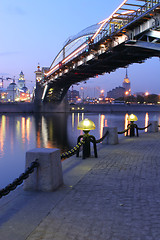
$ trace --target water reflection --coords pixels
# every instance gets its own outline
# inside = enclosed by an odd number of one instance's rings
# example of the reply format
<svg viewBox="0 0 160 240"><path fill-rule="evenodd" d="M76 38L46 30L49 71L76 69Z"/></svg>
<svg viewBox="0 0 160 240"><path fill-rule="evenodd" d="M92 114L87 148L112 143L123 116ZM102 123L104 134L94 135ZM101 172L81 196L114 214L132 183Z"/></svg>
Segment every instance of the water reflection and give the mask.
<svg viewBox="0 0 160 240"><path fill-rule="evenodd" d="M63 151L68 150L68 148L71 146L68 144L67 131L67 113L66 115L60 114L55 114L53 115L42 115L44 116L39 115L35 117L36 129L36 135L37 147L54 148L59 148ZM73 127L73 123L72 121L72 125Z"/></svg>
<svg viewBox="0 0 160 240"><path fill-rule="evenodd" d="M5 132L6 124L6 118L3 114L2 116L0 126L0 149L2 156L4 153L4 144L5 134L6 130Z"/></svg>
<svg viewBox="0 0 160 240"><path fill-rule="evenodd" d="M101 139L103 135L103 131L104 125L105 115L101 114L100 117L100 137Z"/></svg>
<svg viewBox="0 0 160 240"><path fill-rule="evenodd" d="M72 130L74 127L74 121L75 113L72 113Z"/></svg>
<svg viewBox="0 0 160 240"><path fill-rule="evenodd" d="M149 115L150 114L146 113L145 118L145 127L147 127L149 123ZM145 131L146 133L148 130L148 128L146 128Z"/></svg>
<svg viewBox="0 0 160 240"><path fill-rule="evenodd" d="M124 129L127 129L128 127L129 122L128 119L129 116L127 112L125 115ZM125 132L124 135L127 136L127 132Z"/></svg>

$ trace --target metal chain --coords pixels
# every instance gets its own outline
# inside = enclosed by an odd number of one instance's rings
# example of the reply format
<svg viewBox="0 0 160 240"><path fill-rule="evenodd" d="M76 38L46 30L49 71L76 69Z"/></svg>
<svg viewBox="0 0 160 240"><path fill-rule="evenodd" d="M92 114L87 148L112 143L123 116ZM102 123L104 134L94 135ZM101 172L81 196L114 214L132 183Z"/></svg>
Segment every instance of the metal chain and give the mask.
<svg viewBox="0 0 160 240"><path fill-rule="evenodd" d="M139 130L143 130L147 128L153 124L150 123L149 125L143 128L139 128L136 124L135 128L137 128ZM118 132L118 134L122 134L128 131L131 127L130 125L128 128L122 131Z"/></svg>
<svg viewBox="0 0 160 240"><path fill-rule="evenodd" d="M137 126L138 131L139 130L144 130L153 124L151 122L149 125L143 128L140 128Z"/></svg>
<svg viewBox="0 0 160 240"><path fill-rule="evenodd" d="M61 159L65 159L70 157L74 155L74 153L75 155L77 151L85 142L86 141L82 140L78 143L77 144L74 148L73 148L70 150L66 152L61 154Z"/></svg>
<svg viewBox="0 0 160 240"><path fill-rule="evenodd" d="M123 130L123 131L118 132L118 134L122 134L128 131L131 127L129 125L128 128Z"/></svg>
<svg viewBox="0 0 160 240"><path fill-rule="evenodd" d="M38 160L37 158L35 161L31 163L30 167L27 168L24 173L23 173L10 184L8 185L4 188L0 190L0 199L4 196L9 194L11 190L12 192L15 188L16 189L17 186L22 184L23 181L29 177L29 173L30 175L34 170L35 167L36 169L39 165Z"/></svg>
<svg viewBox="0 0 160 240"><path fill-rule="evenodd" d="M103 137L97 140L96 139L96 143L98 143L102 142L109 133L107 130L106 133L102 136Z"/></svg>

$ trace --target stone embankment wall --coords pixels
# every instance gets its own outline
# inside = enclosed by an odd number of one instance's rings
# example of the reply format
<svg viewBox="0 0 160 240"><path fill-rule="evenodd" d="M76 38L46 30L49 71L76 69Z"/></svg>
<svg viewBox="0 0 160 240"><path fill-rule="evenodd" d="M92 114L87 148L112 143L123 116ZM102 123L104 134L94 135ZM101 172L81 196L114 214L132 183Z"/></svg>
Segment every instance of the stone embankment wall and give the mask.
<svg viewBox="0 0 160 240"><path fill-rule="evenodd" d="M101 112L110 112L108 113L117 112L141 112L152 111L159 112L160 110L160 105L153 105L129 104L131 105L123 104L86 104L84 105L78 105L70 106L70 111L74 112L75 111L92 112L92 113ZM84 108L83 110L78 110L81 109ZM74 107L74 111L73 109Z"/></svg>
<svg viewBox="0 0 160 240"><path fill-rule="evenodd" d="M0 103L0 113L33 113L34 111L34 103L18 103L14 102L16 103Z"/></svg>
<svg viewBox="0 0 160 240"><path fill-rule="evenodd" d="M149 111L156 112L160 112L160 105L151 105L129 104L131 105L123 104L86 104L84 105L80 104L74 105L70 105L64 102L63 102L59 104L47 103L37 103L39 104L33 103L0 103L0 113L34 113L38 112L45 113L68 112L93 112L91 113L108 112L110 113L115 112L129 112L127 113L134 112L144 112Z"/></svg>

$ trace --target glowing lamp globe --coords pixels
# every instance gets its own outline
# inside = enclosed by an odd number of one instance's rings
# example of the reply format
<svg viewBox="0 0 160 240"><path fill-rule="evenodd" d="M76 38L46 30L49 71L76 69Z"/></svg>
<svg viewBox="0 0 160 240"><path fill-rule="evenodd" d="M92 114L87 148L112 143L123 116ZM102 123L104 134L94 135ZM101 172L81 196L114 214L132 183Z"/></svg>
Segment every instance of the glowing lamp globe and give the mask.
<svg viewBox="0 0 160 240"><path fill-rule="evenodd" d="M90 130L94 130L96 128L94 122L86 118L86 119L83 120L79 122L79 123L77 127L78 130L83 130L85 132L89 132Z"/></svg>
<svg viewBox="0 0 160 240"><path fill-rule="evenodd" d="M139 120L138 119L136 115L132 114L130 116L129 114L128 120L132 122Z"/></svg>

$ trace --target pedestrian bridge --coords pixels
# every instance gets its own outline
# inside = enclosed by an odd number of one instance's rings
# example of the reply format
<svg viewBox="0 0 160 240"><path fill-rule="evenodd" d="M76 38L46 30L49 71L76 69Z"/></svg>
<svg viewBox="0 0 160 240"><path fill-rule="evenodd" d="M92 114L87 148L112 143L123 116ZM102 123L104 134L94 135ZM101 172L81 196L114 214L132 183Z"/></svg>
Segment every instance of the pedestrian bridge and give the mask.
<svg viewBox="0 0 160 240"><path fill-rule="evenodd" d="M133 63L141 63L146 59L155 56L160 57L160 0L124 0L110 16L100 22L88 27L66 41L64 45L53 61L49 69L43 69L43 75L37 84L42 88L41 100L47 102L61 102L71 85L103 74L112 72L119 68L123 68Z"/></svg>

